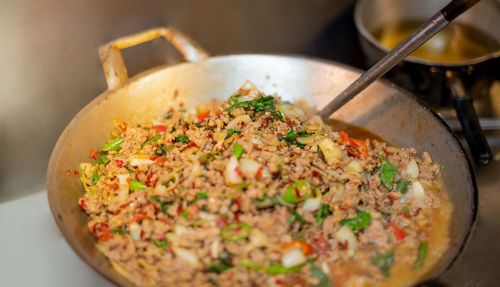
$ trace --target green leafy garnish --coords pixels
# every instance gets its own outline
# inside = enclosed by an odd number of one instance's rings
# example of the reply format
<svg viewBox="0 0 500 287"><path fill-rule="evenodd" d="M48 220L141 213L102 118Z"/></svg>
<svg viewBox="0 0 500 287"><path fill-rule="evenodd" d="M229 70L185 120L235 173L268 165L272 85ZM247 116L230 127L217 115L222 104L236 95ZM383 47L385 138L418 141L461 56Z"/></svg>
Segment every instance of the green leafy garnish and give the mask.
<svg viewBox="0 0 500 287"><path fill-rule="evenodd" d="M318 210L315 214L316 222L319 224L317 225L321 225L323 221L327 216L331 215L331 213L329 210L329 206L326 204L321 204L319 209Z"/></svg>
<svg viewBox="0 0 500 287"><path fill-rule="evenodd" d="M428 248L428 244L424 242L422 242L419 246L418 251L417 260L415 264L415 270L419 269L423 264L425 260L427 254Z"/></svg>
<svg viewBox="0 0 500 287"><path fill-rule="evenodd" d="M382 158L383 162L383 163L380 169L380 173L381 181L385 188L389 191L391 191L393 186L394 180L396 176L397 171L397 167L391 164L386 158Z"/></svg>
<svg viewBox="0 0 500 287"><path fill-rule="evenodd" d="M164 249L168 244L168 240L166 238L162 240L152 239L153 244L160 248Z"/></svg>
<svg viewBox="0 0 500 287"><path fill-rule="evenodd" d="M238 223L231 224L222 229L221 234L221 238L226 241L231 241L233 242L243 240L248 238L250 234L251 230L250 226L242 222L236 222Z"/></svg>
<svg viewBox="0 0 500 287"><path fill-rule="evenodd" d="M107 155L101 155L95 162L94 164L100 164L107 165L110 161Z"/></svg>
<svg viewBox="0 0 500 287"><path fill-rule="evenodd" d="M139 190L143 190L147 189L147 186L143 183L137 180L131 180L129 186L129 190L132 191Z"/></svg>
<svg viewBox="0 0 500 287"><path fill-rule="evenodd" d="M341 226L342 225L346 225L352 229L353 231L360 230L361 230L369 225L371 221L371 214L367 212L362 211L358 211L356 217L351 219L344 219L340 221Z"/></svg>
<svg viewBox="0 0 500 287"><path fill-rule="evenodd" d="M127 235L128 233L128 232L122 229L116 228L115 229L111 229L111 232L116 233L123 235Z"/></svg>
<svg viewBox="0 0 500 287"><path fill-rule="evenodd" d="M233 153L236 158L239 159L240 159L241 156L244 152L244 148L239 144L234 144L233 149L234 149L234 153Z"/></svg>
<svg viewBox="0 0 500 287"><path fill-rule="evenodd" d="M156 135L150 139L145 142L142 146L143 147L151 143L156 142L161 138L161 134L158 134Z"/></svg>
<svg viewBox="0 0 500 287"><path fill-rule="evenodd" d="M404 194L407 192L409 183L409 180L405 178L401 178L397 181L397 185L396 190Z"/></svg>
<svg viewBox="0 0 500 287"><path fill-rule="evenodd" d="M208 270L207 270L208 272L220 274L229 269L233 267L232 265L226 264L216 261L215 262L211 262L207 264Z"/></svg>
<svg viewBox="0 0 500 287"><path fill-rule="evenodd" d="M237 94L235 95L230 97L228 101L232 103L237 103L239 98L245 96L241 94Z"/></svg>
<svg viewBox="0 0 500 287"><path fill-rule="evenodd" d="M120 137L116 139L109 142L98 150L101 152L108 151L118 151L122 148L121 147L120 145L124 142L124 138Z"/></svg>
<svg viewBox="0 0 500 287"><path fill-rule="evenodd" d="M263 266L254 264L248 259L244 259L240 261L241 265L247 268L255 270L259 270L265 272L269 274L283 274L294 273L298 272L302 269L303 265L303 264L296 266L288 268L285 267L280 263L274 265L268 266Z"/></svg>
<svg viewBox="0 0 500 287"><path fill-rule="evenodd" d="M230 129L227 134L226 139L231 137L234 133L238 134L238 135L242 133L242 131L238 129Z"/></svg>
<svg viewBox="0 0 500 287"><path fill-rule="evenodd" d="M295 220L296 220L300 223L304 223L305 221L305 220L295 209L291 208L289 208L289 210Z"/></svg>
<svg viewBox="0 0 500 287"><path fill-rule="evenodd" d="M92 178L92 184L95 185L104 174L102 174L98 175L97 170L98 169L94 170L94 172Z"/></svg>
<svg viewBox="0 0 500 287"><path fill-rule="evenodd" d="M314 287L328 287L332 286L330 278L319 268L316 266L315 266L313 262L310 262L311 267L311 271L314 277L318 278L321 281Z"/></svg>
<svg viewBox="0 0 500 287"><path fill-rule="evenodd" d="M389 253L385 254L377 255L373 260L373 264L378 267L380 271L385 277L389 277L390 275L390 271L392 264L394 260L394 251L390 251Z"/></svg>
<svg viewBox="0 0 500 287"><path fill-rule="evenodd" d="M253 110L255 113L269 111L272 117L276 119L281 119L281 115L277 112L274 103L274 97L268 96L262 97L262 96L254 100L239 102L234 103L234 104L225 110L230 114L234 109L239 108L246 110Z"/></svg>
<svg viewBox="0 0 500 287"><path fill-rule="evenodd" d="M291 128L289 128L289 132L288 132L287 136L283 137L284 140L291 144L296 144L298 147L303 148L304 148L306 144L296 141L297 137L308 137L312 135L304 131L295 131Z"/></svg>
<svg viewBox="0 0 500 287"><path fill-rule="evenodd" d="M177 138L176 136L174 140L176 143L180 142L185 143L189 143L190 141L190 139L188 137L184 136L177 136Z"/></svg>
<svg viewBox="0 0 500 287"><path fill-rule="evenodd" d="M201 191L203 192L198 192L195 197L195 198L190 201L190 203L193 203L200 199L207 199L208 197L208 191Z"/></svg>

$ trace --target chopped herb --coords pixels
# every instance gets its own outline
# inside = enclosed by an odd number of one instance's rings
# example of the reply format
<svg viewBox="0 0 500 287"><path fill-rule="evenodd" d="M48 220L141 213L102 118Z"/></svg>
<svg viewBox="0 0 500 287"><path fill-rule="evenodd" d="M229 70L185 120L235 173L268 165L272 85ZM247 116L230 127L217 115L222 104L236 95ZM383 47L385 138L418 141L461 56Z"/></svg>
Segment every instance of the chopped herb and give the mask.
<svg viewBox="0 0 500 287"><path fill-rule="evenodd" d="M211 262L207 264L208 270L208 272L220 274L229 269L233 267L232 265L226 264L216 261L215 262Z"/></svg>
<svg viewBox="0 0 500 287"><path fill-rule="evenodd" d="M319 209L318 210L315 214L316 222L319 224L317 225L321 225L323 221L327 216L331 215L331 213L329 210L329 206L326 204L321 204Z"/></svg>
<svg viewBox="0 0 500 287"><path fill-rule="evenodd" d="M197 128L201 128L205 126L204 125L200 123L195 123L195 125Z"/></svg>
<svg viewBox="0 0 500 287"><path fill-rule="evenodd" d="M296 142L296 144L299 148L303 148L307 145L306 144L298 142Z"/></svg>
<svg viewBox="0 0 500 287"><path fill-rule="evenodd" d="M94 164L100 164L107 165L110 161L107 155L101 155L95 162Z"/></svg>
<svg viewBox="0 0 500 287"><path fill-rule="evenodd" d="M233 148L234 150L234 156L238 159L240 159L241 155L244 153L244 148L239 144L234 144Z"/></svg>
<svg viewBox="0 0 500 287"><path fill-rule="evenodd" d="M289 127L289 131L287 135L287 136L280 138L285 140L289 143L292 144L296 144L298 147L303 148L307 145L303 143L296 141L297 137L308 137L312 135L304 131L293 131L293 129Z"/></svg>
<svg viewBox="0 0 500 287"><path fill-rule="evenodd" d="M102 174L98 175L97 173L97 169L96 169L93 174L92 179L92 184L95 185L104 174Z"/></svg>
<svg viewBox="0 0 500 287"><path fill-rule="evenodd" d="M156 202L161 204L161 202L157 196L151 196L151 199L155 201Z"/></svg>
<svg viewBox="0 0 500 287"><path fill-rule="evenodd" d="M396 176L397 171L397 167L391 164L387 159L383 157L383 159L382 157L383 163L380 169L380 173L381 181L385 188L389 191L391 191L393 186L394 180Z"/></svg>
<svg viewBox="0 0 500 287"><path fill-rule="evenodd" d="M360 230L361 230L369 225L371 221L371 214L367 212L362 211L358 211L356 217L351 219L344 219L340 221L341 226L342 225L346 225L352 229L353 231Z"/></svg>
<svg viewBox="0 0 500 287"><path fill-rule="evenodd" d="M297 136L300 137L308 137L314 134L310 134L305 131L297 131Z"/></svg>
<svg viewBox="0 0 500 287"><path fill-rule="evenodd" d="M373 260L373 264L378 267L381 272L385 277L389 277L390 275L390 271L392 264L394 260L394 251L390 251L389 253L385 254L377 255Z"/></svg>
<svg viewBox="0 0 500 287"><path fill-rule="evenodd" d="M201 155L200 158L201 161L206 164L207 163L215 158L216 155L220 155L222 153L219 151L213 151L208 155Z"/></svg>
<svg viewBox="0 0 500 287"><path fill-rule="evenodd" d="M321 281L314 287L328 287L332 286L330 278L319 268L316 266L315 266L313 262L310 262L311 267L311 271L314 277L318 278Z"/></svg>
<svg viewBox="0 0 500 287"><path fill-rule="evenodd" d="M235 95L230 97L228 101L233 103L237 103L239 98L245 96L241 94L237 94Z"/></svg>
<svg viewBox="0 0 500 287"><path fill-rule="evenodd" d="M127 235L128 233L128 232L122 229L116 228L115 229L111 229L111 232L116 233L123 235Z"/></svg>
<svg viewBox="0 0 500 287"><path fill-rule="evenodd" d="M137 172L133 169L129 169L131 168L126 167L126 170L130 173L134 173Z"/></svg>
<svg viewBox="0 0 500 287"><path fill-rule="evenodd" d="M139 181L135 180L131 180L129 186L129 190L132 191L139 190L143 190L147 189L147 186L143 183Z"/></svg>
<svg viewBox="0 0 500 287"><path fill-rule="evenodd" d="M419 269L423 264L425 260L427 253L428 248L428 244L424 242L422 242L419 246L418 251L417 260L415 264L415 270Z"/></svg>
<svg viewBox="0 0 500 287"><path fill-rule="evenodd" d="M185 143L189 143L190 141L191 140L187 137L185 136L177 136L176 138L175 136L175 141L176 143L180 142Z"/></svg>
<svg viewBox="0 0 500 287"><path fill-rule="evenodd" d="M256 201L259 202L264 202L267 198L267 194L264 194L261 198L257 198Z"/></svg>
<svg viewBox="0 0 500 287"><path fill-rule="evenodd" d="M305 220L296 210L292 208L288 208L294 219L298 221L300 223L304 223L305 221Z"/></svg>
<svg viewBox="0 0 500 287"><path fill-rule="evenodd" d="M190 203L193 203L200 199L207 199L208 197L208 191L201 191L203 192L198 192L193 200L190 201Z"/></svg>
<svg viewBox="0 0 500 287"><path fill-rule="evenodd" d="M408 206L405 205L403 208L403 209L406 213L410 214L410 210L409 210Z"/></svg>
<svg viewBox="0 0 500 287"><path fill-rule="evenodd" d="M168 244L168 240L166 238L162 240L152 239L153 244L160 248L164 249Z"/></svg>
<svg viewBox="0 0 500 287"><path fill-rule="evenodd" d="M158 134L156 135L150 139L145 142L142 146L143 147L151 143L156 142L161 138L161 134Z"/></svg>
<svg viewBox="0 0 500 287"><path fill-rule="evenodd" d="M402 194L406 194L406 193L408 189L409 182L408 179L404 178L400 178L397 182L397 186L396 190L402 193Z"/></svg>
<svg viewBox="0 0 500 287"><path fill-rule="evenodd" d="M181 214L181 216L188 218L186 217L188 217L188 213L187 210L183 210Z"/></svg>
<svg viewBox="0 0 500 287"><path fill-rule="evenodd" d="M221 232L221 236L223 240L227 241L231 241L233 242L243 240L248 238L250 234L251 230L250 226L242 222L236 222L238 223L231 224L225 227Z"/></svg>
<svg viewBox="0 0 500 287"><path fill-rule="evenodd" d="M173 127L172 128L169 133L171 134L175 132L176 130L175 126Z"/></svg>
<svg viewBox="0 0 500 287"><path fill-rule="evenodd" d="M240 184L233 187L234 189L241 190L245 190L247 188L248 184L247 182L244 182L240 183Z"/></svg>
<svg viewBox="0 0 500 287"><path fill-rule="evenodd" d="M226 139L229 138L235 133L239 135L243 132L242 131L238 129L230 129L227 134Z"/></svg>
<svg viewBox="0 0 500 287"><path fill-rule="evenodd" d="M274 104L274 96L267 96L263 97L261 96L254 100L239 102L234 103L234 104L225 110L230 114L234 109L239 108L246 110L250 109L254 111L255 113L269 111L272 117L276 119L282 119L281 115L277 111L276 113L276 108Z"/></svg>
<svg viewBox="0 0 500 287"><path fill-rule="evenodd" d="M124 138L120 137L116 139L109 142L98 150L101 152L108 151L118 151L122 148L121 147L120 145L124 142Z"/></svg>
<svg viewBox="0 0 500 287"><path fill-rule="evenodd" d="M303 264L296 266L288 268L285 267L280 263L274 265L268 266L269 267L254 264L248 259L244 259L240 261L241 265L247 268L255 270L259 270L265 272L269 274L283 274L294 273L298 272L302 269L303 265Z"/></svg>
<svg viewBox="0 0 500 287"><path fill-rule="evenodd" d="M207 175L203 174L200 175L200 176L206 179L208 179Z"/></svg>
<svg viewBox="0 0 500 287"><path fill-rule="evenodd" d="M154 150L155 155L160 156L165 156L167 154L168 148L166 145L162 144L160 144L155 150L155 152Z"/></svg>

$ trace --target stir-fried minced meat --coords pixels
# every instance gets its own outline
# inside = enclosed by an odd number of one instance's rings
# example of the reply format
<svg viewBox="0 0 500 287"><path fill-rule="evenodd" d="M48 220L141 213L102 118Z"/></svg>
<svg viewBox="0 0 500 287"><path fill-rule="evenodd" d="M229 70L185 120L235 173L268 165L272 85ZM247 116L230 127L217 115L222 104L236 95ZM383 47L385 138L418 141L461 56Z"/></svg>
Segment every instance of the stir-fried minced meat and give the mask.
<svg viewBox="0 0 500 287"><path fill-rule="evenodd" d="M88 225L90 232L96 235L98 248L107 256L117 271L138 285L187 286L350 286L378 285L402 272L396 263L412 272L432 263L426 256L427 248L432 249L431 232L436 211L448 203L440 184L440 165L434 164L428 152L420 159L413 148L397 148L382 142L352 138L343 131L333 131L307 109L285 103L276 97L264 95L253 86L247 84L225 102L212 102L199 107L196 115L180 110L170 110L158 121L136 125L119 123L119 133L95 154L96 162L82 164L81 176L86 192L78 202L90 217Z"/></svg>

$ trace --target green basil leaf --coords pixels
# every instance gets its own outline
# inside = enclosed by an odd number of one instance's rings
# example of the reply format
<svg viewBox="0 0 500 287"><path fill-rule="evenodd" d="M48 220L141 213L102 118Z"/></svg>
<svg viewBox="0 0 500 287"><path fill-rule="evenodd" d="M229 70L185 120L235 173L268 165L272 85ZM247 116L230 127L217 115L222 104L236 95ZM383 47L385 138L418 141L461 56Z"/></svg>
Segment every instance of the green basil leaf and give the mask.
<svg viewBox="0 0 500 287"><path fill-rule="evenodd" d="M394 180L396 176L397 171L397 167L393 165L385 158L383 158L383 163L380 169L380 173L381 181L385 188L389 191L391 191L393 186Z"/></svg>
<svg viewBox="0 0 500 287"><path fill-rule="evenodd" d="M371 222L371 214L367 212L362 211L358 211L356 217L351 219L344 219L340 221L341 226L342 225L346 225L352 229L353 231L357 230L361 230L368 226Z"/></svg>

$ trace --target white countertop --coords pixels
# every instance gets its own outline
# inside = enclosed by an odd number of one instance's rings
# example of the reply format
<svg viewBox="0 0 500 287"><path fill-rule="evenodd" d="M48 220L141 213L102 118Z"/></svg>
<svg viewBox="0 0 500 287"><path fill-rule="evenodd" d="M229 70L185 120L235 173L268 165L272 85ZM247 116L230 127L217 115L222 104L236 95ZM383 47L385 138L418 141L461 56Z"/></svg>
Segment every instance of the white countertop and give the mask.
<svg viewBox="0 0 500 287"><path fill-rule="evenodd" d="M0 276L0 286L49 286L53 287L64 286L81 287L96 286L114 286L88 266L76 255L60 233L51 214L48 204L46 190L11 201L0 203L0 241L1 245Z"/></svg>

